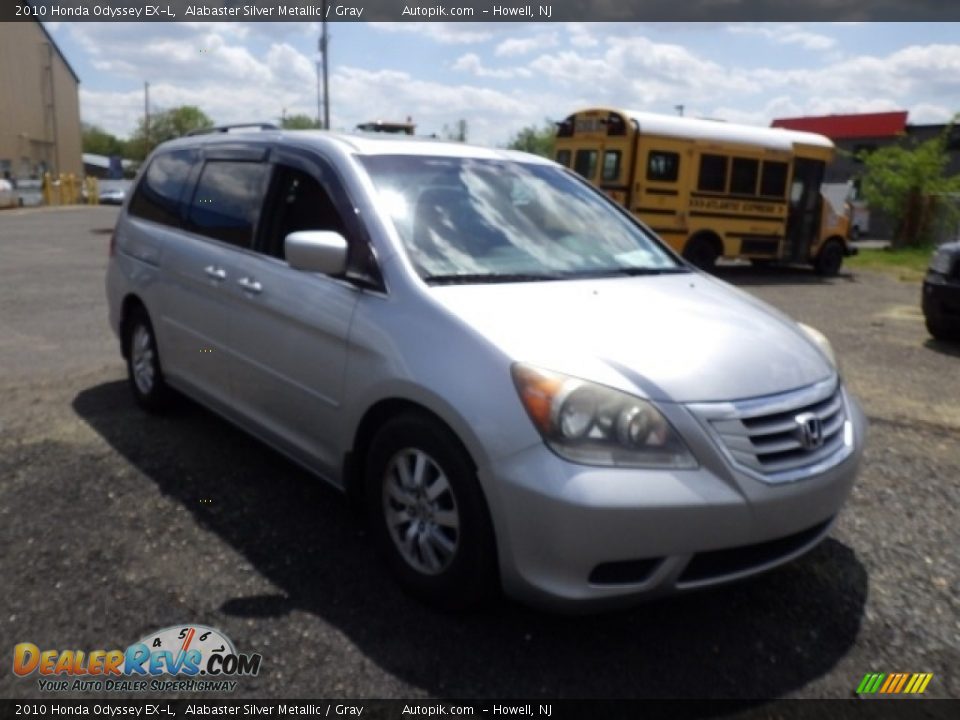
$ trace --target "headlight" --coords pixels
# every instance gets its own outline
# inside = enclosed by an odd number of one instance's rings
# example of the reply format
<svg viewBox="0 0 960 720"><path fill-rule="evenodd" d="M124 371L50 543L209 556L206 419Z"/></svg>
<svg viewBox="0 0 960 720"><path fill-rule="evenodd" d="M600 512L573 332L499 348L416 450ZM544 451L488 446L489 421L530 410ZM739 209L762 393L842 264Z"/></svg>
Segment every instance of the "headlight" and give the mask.
<svg viewBox="0 0 960 720"><path fill-rule="evenodd" d="M803 331L820 349L827 358L832 366L836 369L838 368L837 358L830 342L823 333L814 328L803 323L797 323Z"/></svg>
<svg viewBox="0 0 960 720"><path fill-rule="evenodd" d="M522 404L547 445L560 456L575 463L608 466L662 468L696 468L697 464L681 438L657 409L648 401L608 387L523 364L514 364L512 373Z"/></svg>
<svg viewBox="0 0 960 720"><path fill-rule="evenodd" d="M930 267L932 271L945 275L950 273L952 257L950 253L942 249L934 252Z"/></svg>

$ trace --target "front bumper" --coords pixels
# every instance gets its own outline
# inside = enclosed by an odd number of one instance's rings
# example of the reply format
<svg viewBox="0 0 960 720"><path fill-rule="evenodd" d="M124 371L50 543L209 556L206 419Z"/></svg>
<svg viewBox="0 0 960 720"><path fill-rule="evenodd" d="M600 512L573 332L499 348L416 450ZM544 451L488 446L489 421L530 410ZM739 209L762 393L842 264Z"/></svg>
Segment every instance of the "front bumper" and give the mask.
<svg viewBox="0 0 960 720"><path fill-rule="evenodd" d="M922 298L923 313L930 316L931 312L942 315L944 314L957 316L957 321L960 322L960 280L949 277L937 272L929 271L926 275L923 283Z"/></svg>
<svg viewBox="0 0 960 720"><path fill-rule="evenodd" d="M679 428L686 439L700 438L690 446L702 464L696 471L635 470L578 466L563 461L542 446L528 449L489 471L484 484L497 489L490 498L497 535L502 582L507 594L533 604L566 611L602 609L671 593L723 583L764 571L804 554L825 537L836 514L850 492L862 452L867 421L858 405L848 396L849 417L853 426L853 451L843 461L817 475L794 483L767 484L731 466L717 446L691 428Z"/></svg>

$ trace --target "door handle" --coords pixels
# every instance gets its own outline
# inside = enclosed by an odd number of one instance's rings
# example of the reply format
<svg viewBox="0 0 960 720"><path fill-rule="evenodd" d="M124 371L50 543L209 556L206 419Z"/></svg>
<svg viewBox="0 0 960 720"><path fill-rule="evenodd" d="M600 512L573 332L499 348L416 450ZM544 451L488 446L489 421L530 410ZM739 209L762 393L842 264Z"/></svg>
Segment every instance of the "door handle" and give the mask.
<svg viewBox="0 0 960 720"><path fill-rule="evenodd" d="M205 274L212 279L219 281L225 280L227 276L226 271L223 269L209 264L204 270Z"/></svg>
<svg viewBox="0 0 960 720"><path fill-rule="evenodd" d="M243 290L255 294L259 294L263 289L261 283L249 277L242 277L237 282Z"/></svg>

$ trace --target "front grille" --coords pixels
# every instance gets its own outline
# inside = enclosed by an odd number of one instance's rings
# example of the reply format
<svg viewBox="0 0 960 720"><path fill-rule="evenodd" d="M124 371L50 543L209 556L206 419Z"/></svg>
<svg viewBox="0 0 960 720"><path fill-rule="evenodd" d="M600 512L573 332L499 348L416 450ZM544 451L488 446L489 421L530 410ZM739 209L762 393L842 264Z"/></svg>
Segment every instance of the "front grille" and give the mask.
<svg viewBox="0 0 960 720"><path fill-rule="evenodd" d="M735 464L769 480L798 479L804 469L819 468L827 461L840 462L848 453L847 412L840 383L835 380L791 393L735 403L700 404L690 408L708 424ZM801 420L814 417L819 426L820 444L808 443Z"/></svg>
<svg viewBox="0 0 960 720"><path fill-rule="evenodd" d="M756 544L720 550L697 553L688 564L678 579L678 585L716 579L763 567L793 554L814 542L826 532L833 518L791 535Z"/></svg>

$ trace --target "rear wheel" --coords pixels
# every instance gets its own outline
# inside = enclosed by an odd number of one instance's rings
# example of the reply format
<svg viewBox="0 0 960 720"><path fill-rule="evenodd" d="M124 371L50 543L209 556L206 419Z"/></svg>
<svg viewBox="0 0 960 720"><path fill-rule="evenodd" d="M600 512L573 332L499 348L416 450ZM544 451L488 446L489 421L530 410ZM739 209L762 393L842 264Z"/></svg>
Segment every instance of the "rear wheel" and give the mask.
<svg viewBox="0 0 960 720"><path fill-rule="evenodd" d="M439 422L423 414L409 413L390 420L378 431L371 444L366 462L365 497L369 521L381 551L396 578L405 589L429 603L447 608L463 608L483 604L494 595L496 588L496 567L495 543L485 501L472 462L454 435Z"/></svg>
<svg viewBox="0 0 960 720"><path fill-rule="evenodd" d="M134 308L126 324L125 339L125 350L128 372L128 381L136 401L142 408L152 412L157 412L167 408L172 394L164 379L153 328L146 311L141 308Z"/></svg>
<svg viewBox="0 0 960 720"><path fill-rule="evenodd" d="M697 267L708 272L712 272L715 268L720 252L715 242L709 237L701 235L691 238L686 245L683 252L683 257Z"/></svg>
<svg viewBox="0 0 960 720"><path fill-rule="evenodd" d="M815 269L820 275L828 277L837 275L842 265L844 254L844 249L841 243L836 240L832 240L825 243L816 257L814 264Z"/></svg>

